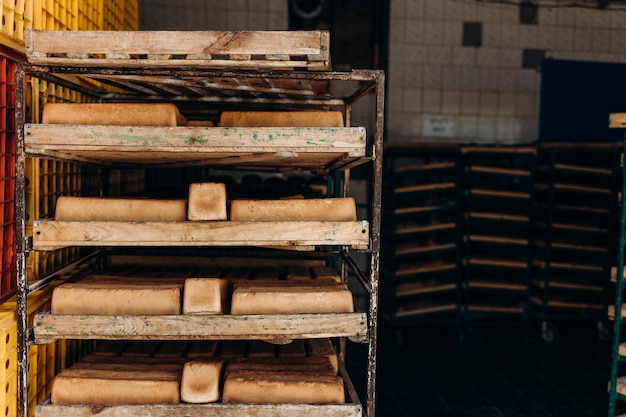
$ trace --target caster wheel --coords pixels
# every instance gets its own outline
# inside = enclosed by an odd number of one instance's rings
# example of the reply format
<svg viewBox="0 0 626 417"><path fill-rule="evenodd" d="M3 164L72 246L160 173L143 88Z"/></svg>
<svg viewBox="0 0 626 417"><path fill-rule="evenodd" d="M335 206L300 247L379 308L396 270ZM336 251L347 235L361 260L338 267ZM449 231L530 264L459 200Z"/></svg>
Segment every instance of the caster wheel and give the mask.
<svg viewBox="0 0 626 417"><path fill-rule="evenodd" d="M542 339L547 343L554 343L558 341L560 336L559 337L559 332L557 327L553 324L548 322L542 322L542 327L541 331Z"/></svg>
<svg viewBox="0 0 626 417"><path fill-rule="evenodd" d="M599 340L603 342L611 341L612 337L612 330L608 324L604 321L600 320L597 323L597 335Z"/></svg>

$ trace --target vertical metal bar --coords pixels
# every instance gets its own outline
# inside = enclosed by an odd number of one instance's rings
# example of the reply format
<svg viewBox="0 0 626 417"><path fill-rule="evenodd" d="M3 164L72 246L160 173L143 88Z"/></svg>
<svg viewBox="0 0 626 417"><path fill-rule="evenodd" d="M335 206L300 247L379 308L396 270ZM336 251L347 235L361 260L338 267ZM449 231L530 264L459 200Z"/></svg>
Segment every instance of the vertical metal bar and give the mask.
<svg viewBox="0 0 626 417"><path fill-rule="evenodd" d="M367 384L367 417L373 417L375 413L376 385L377 326L378 308L378 284L380 253L380 226L382 194L382 169L383 147L384 109L384 72L380 71L377 73L376 94L376 122L374 134L374 147L372 192L371 243L370 272L370 282L371 288L370 295L369 318L368 361Z"/></svg>
<svg viewBox="0 0 626 417"><path fill-rule="evenodd" d="M622 293L624 285L624 261L626 213L626 205L624 200L626 187L626 170L624 166L624 159L626 152L626 137L625 140L621 162L622 172L622 189L620 201L619 234L617 258L618 257L616 277L616 289L614 321L612 348L612 358L609 394L608 417L614 417L615 413L615 405L617 394L617 383L619 363L620 363L619 356L620 333L622 321L621 309L622 303Z"/></svg>
<svg viewBox="0 0 626 417"><path fill-rule="evenodd" d="M18 63L15 69L15 130L16 134L15 195L16 261L17 279L16 298L17 302L18 360L17 390L18 402L18 416L26 417L28 412L28 384L27 380L28 362L28 345L27 308L26 304L27 298L26 253L28 249L27 238L25 234L26 207L25 194L25 167L24 134L25 110L24 106L25 92L25 81L24 72Z"/></svg>

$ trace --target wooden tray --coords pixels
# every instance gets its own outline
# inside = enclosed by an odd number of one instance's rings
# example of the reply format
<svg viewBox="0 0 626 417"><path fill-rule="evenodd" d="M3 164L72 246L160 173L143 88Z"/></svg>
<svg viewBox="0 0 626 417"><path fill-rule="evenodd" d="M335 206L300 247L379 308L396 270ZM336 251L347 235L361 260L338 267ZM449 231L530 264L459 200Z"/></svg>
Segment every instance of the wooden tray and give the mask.
<svg viewBox="0 0 626 417"><path fill-rule="evenodd" d="M283 69L330 70L330 36L328 31L80 31L36 31L24 30L27 59L32 63L59 66L73 66L88 67L99 66L114 67L118 66L137 67L202 67L236 69Z"/></svg>
<svg viewBox="0 0 626 417"><path fill-rule="evenodd" d="M356 249L367 249L369 245L369 223L365 221L339 222L302 222L298 221L286 222L237 222L229 221L207 222L80 222L45 220L37 220L33 228L33 249L38 250L51 250L71 246L120 246L135 247L160 246L189 247L212 246L276 246L284 248L314 245L349 246Z"/></svg>
<svg viewBox="0 0 626 417"><path fill-rule="evenodd" d="M25 124L25 149L29 155L59 158L69 160L110 164L138 164L147 163L152 165L169 166L193 164L255 168L301 168L332 169L349 166L370 160L366 147L366 133L363 127L339 128L236 128L214 127L158 127L79 125Z"/></svg>

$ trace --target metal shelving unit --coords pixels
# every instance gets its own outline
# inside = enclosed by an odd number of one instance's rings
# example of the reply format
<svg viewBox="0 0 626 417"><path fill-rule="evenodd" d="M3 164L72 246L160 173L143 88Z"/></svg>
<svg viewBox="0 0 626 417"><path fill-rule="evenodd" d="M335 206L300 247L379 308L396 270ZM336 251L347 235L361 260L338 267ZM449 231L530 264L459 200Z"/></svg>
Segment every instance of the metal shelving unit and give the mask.
<svg viewBox="0 0 626 417"><path fill-rule="evenodd" d="M28 404L28 345L63 339L107 340L232 340L237 339L286 341L296 338L331 337L338 341L340 358L344 360L346 339L367 343L367 378L363 405L342 363L339 368L346 385L346 404L315 405L297 404L245 405L217 404L140 405L98 406L105 413L140 416L171 415L199 416L214 413L226 416L249 415L270 416L373 416L375 410L377 326L381 199L384 73L372 70L330 71L328 67L328 32L287 33L237 32L212 33L176 32L95 32L87 34L44 32L26 34L29 61L16 69L16 114L17 126L16 189L17 242L18 373L19 415L26 416ZM31 324L26 319L31 288L41 288L46 282L27 283L25 261L27 253L72 246L102 249L102 269L109 252L119 248L160 256L159 246L173 252L266 258L321 259L337 267L343 280L358 283L366 295L366 311L342 314L255 316L68 316L41 312ZM238 172L280 173L305 171L328 177L328 196L347 196L352 166L370 167L368 219L351 222L281 222L246 224L231 221L199 223L65 222L48 219L36 220L31 237L26 235L24 225L25 188L24 173L25 159L31 156L75 161L105 167L210 167ZM91 126L24 124L24 76L33 76L76 90L106 102L174 102L188 119L212 119L225 109L249 110L342 109L346 128L267 128ZM93 405L61 406L45 401L37 407L36 416L86 416L93 413ZM353 106L365 102L369 112L363 123L373 128L353 127ZM217 42L229 36L230 43Z"/></svg>
<svg viewBox="0 0 626 417"><path fill-rule="evenodd" d="M536 248L535 277L532 283L532 298L535 316L540 320L544 341L558 340L559 335L557 322L565 320L584 320L595 322L599 339L606 339L610 337L604 314L607 305L613 301L608 298L610 269L613 264L617 204L619 188L619 162L620 152L618 144L612 143L593 144L587 143L546 143L539 146L538 180L535 186L537 197Z"/></svg>
<svg viewBox="0 0 626 417"><path fill-rule="evenodd" d="M382 272L381 302L383 318L398 329L405 325L434 323L460 325L462 301L461 296L460 229L459 182L459 147L421 144L387 144L385 151L384 222L383 235L386 243L382 255Z"/></svg>

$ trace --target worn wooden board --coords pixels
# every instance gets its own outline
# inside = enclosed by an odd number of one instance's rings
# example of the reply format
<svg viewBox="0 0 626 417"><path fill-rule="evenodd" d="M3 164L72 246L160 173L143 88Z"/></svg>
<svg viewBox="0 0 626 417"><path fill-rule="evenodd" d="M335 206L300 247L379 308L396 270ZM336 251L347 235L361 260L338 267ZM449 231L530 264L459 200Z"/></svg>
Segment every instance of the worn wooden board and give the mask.
<svg viewBox="0 0 626 417"><path fill-rule="evenodd" d="M529 170L516 169L495 167L485 166L472 166L469 168L470 172L485 174L492 174L503 175L516 176L529 177L531 173Z"/></svg>
<svg viewBox="0 0 626 417"><path fill-rule="evenodd" d="M416 295L437 293L439 292L454 291L458 286L454 283L438 284L430 285L426 283L416 282L412 283L406 283L397 285L396 295L400 297L405 296L409 296Z"/></svg>
<svg viewBox="0 0 626 417"><path fill-rule="evenodd" d="M591 292L596 292L600 293L605 290L603 287L598 285L588 284L573 282L559 281L551 279L548 285L550 288L554 288L572 290L577 290ZM533 280L533 285L539 288L546 288L546 283L541 280Z"/></svg>
<svg viewBox="0 0 626 417"><path fill-rule="evenodd" d="M473 312L494 312L502 314L522 314L524 310L523 307L517 306L509 306L491 305L487 304L485 305L471 305L467 307L468 311Z"/></svg>
<svg viewBox="0 0 626 417"><path fill-rule="evenodd" d="M447 182L443 183L426 184L412 185L408 185L396 187L395 191L397 194L417 192L428 191L440 190L451 189L455 187L455 183L451 182Z"/></svg>
<svg viewBox="0 0 626 417"><path fill-rule="evenodd" d="M513 291L526 291L527 289L526 285L514 283L515 282L496 282L476 279L472 279L468 284L469 288L476 289L502 290Z"/></svg>
<svg viewBox="0 0 626 417"><path fill-rule="evenodd" d="M394 168L396 173L409 173L414 171L418 172L440 170L454 168L456 164L453 162L435 162L433 163L428 163L402 166Z"/></svg>
<svg viewBox="0 0 626 417"><path fill-rule="evenodd" d="M332 168L358 160L369 161L365 128L359 127L343 128L250 128L194 127L185 126L175 127L125 126L77 125L26 124L25 129L25 149L31 155L35 155L98 163L124 163L129 164L146 163L155 165L192 163L235 166L244 165L273 167L294 166L305 168Z"/></svg>
<svg viewBox="0 0 626 417"><path fill-rule="evenodd" d="M358 404L314 405L298 404L294 405L284 404L261 405L245 404L223 404L219 403L209 404L177 404L115 405L81 405L67 406L50 404L49 400L36 406L35 417L123 417L127 416L140 417L201 417L208 416L231 417L251 416L258 417L362 417L362 406Z"/></svg>
<svg viewBox="0 0 626 417"><path fill-rule="evenodd" d="M446 222L444 223L440 223L422 224L424 225L416 224L401 224L397 225L396 230L396 234L401 235L430 232L446 230L455 228L456 224L453 222Z"/></svg>
<svg viewBox="0 0 626 417"><path fill-rule="evenodd" d="M38 220L33 229L33 249L38 250L49 250L70 246L130 246L134 247L153 246L197 247L202 246L280 246L288 247L307 245L343 245L365 250L369 244L369 223L365 221L343 222L236 222L229 221L209 222L80 222L45 220Z"/></svg>
<svg viewBox="0 0 626 417"><path fill-rule="evenodd" d="M411 316L426 315L426 314L441 313L449 311L453 311L457 309L457 304L440 304L442 305L423 307L419 307L403 309L398 309L396 313L396 317L401 318L406 318Z"/></svg>
<svg viewBox="0 0 626 417"><path fill-rule="evenodd" d="M494 220L504 221L527 222L530 220L529 216L519 215L504 213L475 212L470 212L469 214L470 218L476 218Z"/></svg>
<svg viewBox="0 0 626 417"><path fill-rule="evenodd" d="M505 191L501 190L481 189L472 189L468 191L472 196L494 197L499 198L522 199L529 199L531 194L527 192L515 191Z"/></svg>
<svg viewBox="0 0 626 417"><path fill-rule="evenodd" d="M452 250L456 248L456 243L437 244L427 245L420 245L416 243L412 243L398 244L395 253L397 255L403 255L422 254L424 253L441 251Z"/></svg>
<svg viewBox="0 0 626 417"><path fill-rule="evenodd" d="M468 260L470 266L495 267L523 269L528 268L528 263L526 262L510 260L502 259L471 258Z"/></svg>
<svg viewBox="0 0 626 417"><path fill-rule="evenodd" d="M529 242L528 239L524 239L508 237L497 236L487 235L471 235L467 238L469 242L494 243L499 244L522 245L528 245Z"/></svg>
<svg viewBox="0 0 626 417"><path fill-rule="evenodd" d="M571 164L557 163L554 165L554 169L566 171L586 173L604 175L612 175L612 170L610 169L592 167L575 165Z"/></svg>
<svg viewBox="0 0 626 417"><path fill-rule="evenodd" d="M417 265L401 266L397 268L396 275L399 277L412 275L417 274L429 273L447 271L456 269L457 267L456 263L448 263L442 262L436 261L438 262L425 262L421 265Z"/></svg>
<svg viewBox="0 0 626 417"><path fill-rule="evenodd" d="M412 214L419 213L432 212L444 210L449 210L457 207L455 202L451 202L449 203L445 203L433 205L420 205L412 207L407 207L394 209L394 213L397 215Z"/></svg>
<svg viewBox="0 0 626 417"><path fill-rule="evenodd" d="M32 63L65 66L142 66L163 67L192 66L219 68L255 68L330 70L330 36L328 31L87 31L83 33L68 31L34 31L28 30L24 33L27 59Z"/></svg>
<svg viewBox="0 0 626 417"><path fill-rule="evenodd" d="M575 192L579 192L600 194L604 194L611 195L611 190L607 188L594 187L588 186L583 186L574 184L556 183L554 185L554 189L558 190L562 190Z"/></svg>
<svg viewBox="0 0 626 417"><path fill-rule="evenodd" d="M548 301L547 306L551 308L579 309L600 310L604 309L602 305L597 303L584 302L580 301L569 301L552 299ZM544 305L543 300L538 297L531 297L532 302L537 305Z"/></svg>
<svg viewBox="0 0 626 417"><path fill-rule="evenodd" d="M218 340L285 340L330 337L349 337L359 339L367 337L367 318L366 313L351 313L305 314L281 315L160 315L112 316L40 314L34 320L33 330L36 341L46 341L62 339L113 339L136 340L152 339L157 340L201 340L205 339Z"/></svg>

